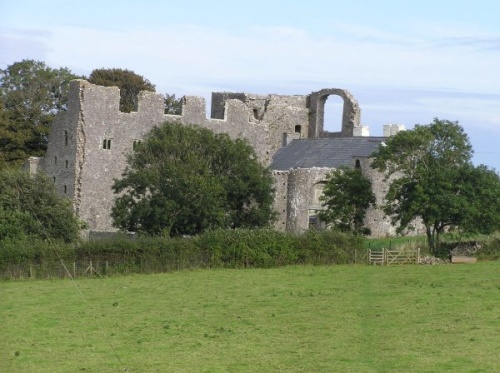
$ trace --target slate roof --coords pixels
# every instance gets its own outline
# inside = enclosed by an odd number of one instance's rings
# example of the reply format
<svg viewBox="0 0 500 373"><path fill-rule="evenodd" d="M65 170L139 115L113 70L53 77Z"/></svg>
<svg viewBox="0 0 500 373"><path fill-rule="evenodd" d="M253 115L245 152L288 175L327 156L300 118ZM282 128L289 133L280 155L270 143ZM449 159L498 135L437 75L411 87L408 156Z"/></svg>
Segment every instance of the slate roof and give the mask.
<svg viewBox="0 0 500 373"><path fill-rule="evenodd" d="M275 153L271 166L271 170L288 170L294 168L307 168L320 167L337 168L344 165L348 166L352 166L354 157L367 157L386 139L383 137L339 137L333 138L297 139L292 141L288 146L284 146Z"/></svg>

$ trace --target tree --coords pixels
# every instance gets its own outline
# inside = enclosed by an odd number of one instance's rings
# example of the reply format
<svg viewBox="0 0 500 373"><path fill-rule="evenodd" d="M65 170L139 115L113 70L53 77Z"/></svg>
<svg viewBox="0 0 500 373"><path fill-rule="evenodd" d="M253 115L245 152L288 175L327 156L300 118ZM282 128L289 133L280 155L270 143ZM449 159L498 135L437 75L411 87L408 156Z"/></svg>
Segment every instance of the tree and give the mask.
<svg viewBox="0 0 500 373"><path fill-rule="evenodd" d="M175 94L170 94L166 93L164 101L165 107L164 113L167 114L176 115L180 115L182 112L182 98L176 99Z"/></svg>
<svg viewBox="0 0 500 373"><path fill-rule="evenodd" d="M72 79L80 78L66 68L52 69L43 62L31 60L23 60L9 66L4 70L0 70L0 84L2 107L0 107L2 112L0 126L3 158L11 163L20 163L29 156L40 156L44 154L47 144L47 136L52 122L56 114L67 107L69 83Z"/></svg>
<svg viewBox="0 0 500 373"><path fill-rule="evenodd" d="M472 147L468 138L463 129L457 122L436 119L428 125L416 125L413 130L400 132L385 142L384 146L380 146L373 155L374 159L372 167L386 173L387 177L396 176L390 183L384 208L385 213L392 217L393 224L397 224L399 232L409 227L415 219L420 219L425 227L430 249L432 253L438 249L441 235L447 230L456 228L462 230L487 232L498 226L499 218L499 193L498 177L484 166L476 168L471 164ZM484 224L484 210L488 205L493 209L487 214L491 220L489 224ZM487 190L481 190L484 186L478 185L480 181L485 182Z"/></svg>
<svg viewBox="0 0 500 373"><path fill-rule="evenodd" d="M457 195L462 196L462 201L463 205L459 207L461 211L467 212L461 218L460 227L464 232L473 233L489 234L500 229L500 176L493 170L484 165L474 166L467 164L460 168L457 178L455 182L458 188Z"/></svg>
<svg viewBox="0 0 500 373"><path fill-rule="evenodd" d="M0 169L4 168L7 166L18 166L30 156L25 145L29 140L33 133L30 126L16 125L16 123L9 118L9 114L4 109L2 100L0 103Z"/></svg>
<svg viewBox="0 0 500 373"><path fill-rule="evenodd" d="M77 240L81 226L73 211L71 203L68 199L61 198L56 192L52 180L40 173L31 176L26 172L19 170L9 170L5 169L0 171L0 239L17 239L29 236L39 239L55 239L70 242Z"/></svg>
<svg viewBox="0 0 500 373"><path fill-rule="evenodd" d="M114 182L113 191L118 194L112 212L114 224L122 230L157 235L194 235L213 228L248 228L269 226L275 216L272 208L273 198L272 179L270 172L259 163L252 147L242 139L232 140L225 134L214 134L212 131L195 126L187 126L179 124L166 123L162 126L153 128L145 138L128 157L128 165L123 174L123 178Z"/></svg>
<svg viewBox="0 0 500 373"><path fill-rule="evenodd" d="M130 113L128 112L137 111L138 105L138 94L142 91L155 91L155 86L148 80L130 70L114 68L112 69L106 69L102 68L93 70L88 79L90 83L103 86L117 86L120 90L120 111Z"/></svg>
<svg viewBox="0 0 500 373"><path fill-rule="evenodd" d="M352 169L346 167L342 167L337 169L331 174L320 199L325 210L321 211L318 215L321 220L334 226L343 231L357 233L370 234L369 229L363 226L366 210L371 206L375 204L375 196L372 190L371 181L362 175L361 170L356 168Z"/></svg>

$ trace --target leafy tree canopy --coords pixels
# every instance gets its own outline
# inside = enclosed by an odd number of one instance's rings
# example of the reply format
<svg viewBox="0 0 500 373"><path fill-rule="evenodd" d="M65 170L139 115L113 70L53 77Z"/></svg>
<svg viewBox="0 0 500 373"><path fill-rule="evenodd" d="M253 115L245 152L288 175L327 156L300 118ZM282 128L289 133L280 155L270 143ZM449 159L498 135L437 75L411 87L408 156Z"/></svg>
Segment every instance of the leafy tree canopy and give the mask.
<svg viewBox="0 0 500 373"><path fill-rule="evenodd" d="M347 231L355 233L370 234L369 229L363 226L366 211L370 206L375 204L375 196L372 190L371 181L362 175L361 170L356 168L352 169L346 167L342 167L337 169L331 174L320 199L325 210L321 211L318 215L321 220L334 226L343 231Z"/></svg>
<svg viewBox="0 0 500 373"><path fill-rule="evenodd" d="M47 144L47 136L52 122L57 112L66 109L68 97L69 82L74 79L79 78L66 68L52 69L43 62L31 60L23 60L9 66L4 70L0 70L0 95L1 99L0 112L0 142L3 160L12 164L19 164L30 156L40 156L44 154Z"/></svg>
<svg viewBox="0 0 500 373"><path fill-rule="evenodd" d="M130 70L116 68L108 69L102 68L93 70L88 79L90 83L103 86L114 86L120 88L120 111L130 113L128 112L137 111L138 105L138 94L142 91L155 91L155 86L148 80Z"/></svg>
<svg viewBox="0 0 500 373"><path fill-rule="evenodd" d="M112 212L115 226L123 230L156 235L192 235L214 228L248 228L269 226L275 216L272 209L273 197L272 178L269 171L259 163L253 149L247 142L240 139L232 140L225 134L215 134L209 130L194 126L167 123L153 129L128 158L128 165L121 180L115 180L113 191L118 194Z"/></svg>
<svg viewBox="0 0 500 373"><path fill-rule="evenodd" d="M384 209L401 231L409 227L415 219L420 218L425 226L431 252L439 247L440 235L448 229L459 229L470 232L489 232L500 227L500 182L496 173L484 166L474 167L471 162L472 146L462 127L456 122L436 119L428 125L416 125L413 130L400 132L386 141L385 146L380 146L374 154L373 167L383 172L387 172L387 176L395 175L389 186Z"/></svg>
<svg viewBox="0 0 500 373"><path fill-rule="evenodd" d="M164 101L165 107L164 113L167 114L176 115L180 115L182 112L182 103L181 98L176 98L175 94L170 94L166 93Z"/></svg>
<svg viewBox="0 0 500 373"><path fill-rule="evenodd" d="M73 211L70 200L61 198L57 195L53 183L43 174L30 175L26 172L18 170L5 170L0 170L0 242L4 239L20 239L28 237L34 237L40 239L55 239L70 242L77 240L79 236L80 224Z"/></svg>

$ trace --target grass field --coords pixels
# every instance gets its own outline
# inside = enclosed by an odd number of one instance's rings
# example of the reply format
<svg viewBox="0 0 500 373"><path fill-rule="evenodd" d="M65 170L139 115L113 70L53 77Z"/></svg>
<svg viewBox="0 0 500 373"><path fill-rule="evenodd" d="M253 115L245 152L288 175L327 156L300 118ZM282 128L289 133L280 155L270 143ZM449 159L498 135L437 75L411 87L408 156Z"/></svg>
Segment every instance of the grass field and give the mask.
<svg viewBox="0 0 500 373"><path fill-rule="evenodd" d="M382 267L369 266L289 267L275 269L227 270L206 270L95 279L5 281L0 283L0 371L29 373L44 372L370 372L500 372L500 262L483 262L469 265L415 266L411 265Z"/></svg>

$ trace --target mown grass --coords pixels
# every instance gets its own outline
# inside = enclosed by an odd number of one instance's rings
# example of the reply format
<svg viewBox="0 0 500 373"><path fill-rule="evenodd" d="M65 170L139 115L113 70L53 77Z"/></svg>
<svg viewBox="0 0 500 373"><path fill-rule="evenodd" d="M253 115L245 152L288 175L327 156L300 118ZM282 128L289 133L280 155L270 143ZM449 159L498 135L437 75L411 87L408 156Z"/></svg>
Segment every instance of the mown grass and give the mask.
<svg viewBox="0 0 500 373"><path fill-rule="evenodd" d="M482 262L470 265L415 266L298 266L268 269L229 269L186 271L163 274L72 280L5 281L0 283L1 356L0 371L6 372L144 372L492 372L500 370L498 355L500 347L500 262Z"/></svg>

